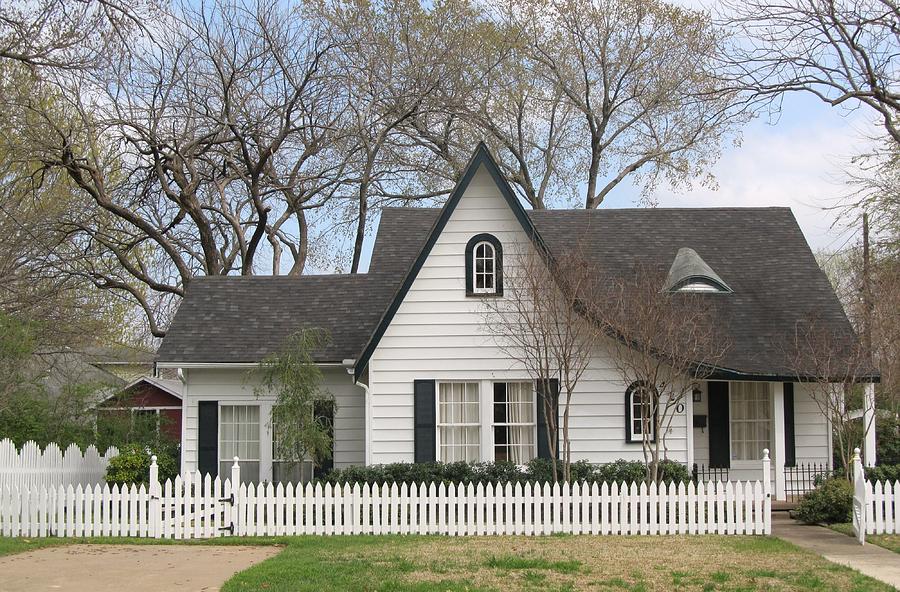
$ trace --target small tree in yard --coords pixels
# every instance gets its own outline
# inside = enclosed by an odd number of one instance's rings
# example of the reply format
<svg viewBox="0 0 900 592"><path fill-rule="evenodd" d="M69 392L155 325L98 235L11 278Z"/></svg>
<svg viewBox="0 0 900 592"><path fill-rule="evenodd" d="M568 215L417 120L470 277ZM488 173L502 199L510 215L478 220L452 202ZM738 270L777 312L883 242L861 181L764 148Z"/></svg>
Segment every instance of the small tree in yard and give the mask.
<svg viewBox="0 0 900 592"><path fill-rule="evenodd" d="M874 419L874 409L866 409L870 403L861 393L861 383L871 378L874 371L870 356L866 354L865 348L852 333L833 331L819 317L811 317L796 323L791 332L784 339L785 357L791 374L796 376L797 381L806 383L808 394L820 410L831 422L835 448L838 453L848 479L852 479L852 473L849 469L854 449L864 441ZM860 408L853 404L856 400L861 401Z"/></svg>
<svg viewBox="0 0 900 592"><path fill-rule="evenodd" d="M661 270L640 265L616 278L599 278L586 312L596 323L598 334L607 337L613 366L625 384L641 390L640 413L642 443L648 482L658 482L660 477L660 463L664 458L667 434L680 406L693 388L694 381L708 379L728 349L727 340L718 332L713 295L684 292L673 293L664 289L666 276Z"/></svg>
<svg viewBox="0 0 900 592"><path fill-rule="evenodd" d="M531 249L506 258L504 269L504 297L484 299L486 310L485 327L494 337L499 348L524 368L539 386L539 403L543 408L554 480L560 479L559 460L562 460L562 480L570 481L571 450L569 434L570 405L575 388L586 370L596 342L596 334L589 321L581 312L580 302L585 298L593 275L579 248L555 258ZM558 450L557 437L560 431L557 401L562 405L562 456ZM550 379L559 376L559 393L554 392Z"/></svg>
<svg viewBox="0 0 900 592"><path fill-rule="evenodd" d="M327 333L318 329L305 329L291 335L279 352L266 358L254 372L259 379L259 384L253 389L256 396L277 395L273 406L270 426L274 435L274 454L277 459L297 463L310 459L317 467L330 456L332 442L331 429L328 421L318 416L316 412L324 402L334 405L334 396L322 387L322 372L313 360L313 353L327 344L329 340Z"/></svg>

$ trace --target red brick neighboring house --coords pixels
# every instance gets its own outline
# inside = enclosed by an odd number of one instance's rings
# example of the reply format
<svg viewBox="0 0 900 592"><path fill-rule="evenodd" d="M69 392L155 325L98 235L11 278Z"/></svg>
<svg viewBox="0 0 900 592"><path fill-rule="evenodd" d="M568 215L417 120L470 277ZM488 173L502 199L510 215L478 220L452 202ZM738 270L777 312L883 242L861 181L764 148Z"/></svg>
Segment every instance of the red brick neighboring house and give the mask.
<svg viewBox="0 0 900 592"><path fill-rule="evenodd" d="M182 383L178 380L166 379L149 376L143 376L136 379L111 395L96 406L98 416L103 413L157 414L160 428L165 435L177 442L181 440L182 420Z"/></svg>

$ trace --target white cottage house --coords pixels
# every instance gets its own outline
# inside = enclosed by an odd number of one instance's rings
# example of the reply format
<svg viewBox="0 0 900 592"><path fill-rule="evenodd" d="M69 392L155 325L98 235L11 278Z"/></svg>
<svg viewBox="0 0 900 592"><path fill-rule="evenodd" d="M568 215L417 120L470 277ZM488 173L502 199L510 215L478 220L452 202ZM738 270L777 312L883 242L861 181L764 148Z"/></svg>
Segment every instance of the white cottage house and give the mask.
<svg viewBox="0 0 900 592"><path fill-rule="evenodd" d="M830 465L832 446L828 421L810 397L808 383L795 382L776 346L788 327L813 312L834 330L853 336L851 327L825 275L818 266L789 208L620 209L526 211L512 192L487 149L480 144L443 209L393 208L383 211L367 274L288 277L212 277L194 279L158 352L157 366L176 369L183 383L182 469L221 472L237 454L249 479L283 480L297 477L274 458L269 419L273 398L256 395L247 373L301 327L321 327L330 333L330 344L315 355L335 400L333 465L337 467L398 462L511 459L520 462L549 454L534 386L524 368L505 355L483 328L483 296L502 297L503 254L541 241L553 252L563 250L577 238L604 269L629 268L639 260L672 266L671 288L702 289L721 299L730 347L718 370L685 401L667 436L667 457L675 461L726 469L732 479L758 478L762 449L771 449L776 496L784 499L784 465L812 462ZM640 435L629 429L633 402L605 352L598 350L574 397L571 409L572 458L603 464L619 458L642 459ZM874 428L866 445L866 464L874 464Z"/></svg>

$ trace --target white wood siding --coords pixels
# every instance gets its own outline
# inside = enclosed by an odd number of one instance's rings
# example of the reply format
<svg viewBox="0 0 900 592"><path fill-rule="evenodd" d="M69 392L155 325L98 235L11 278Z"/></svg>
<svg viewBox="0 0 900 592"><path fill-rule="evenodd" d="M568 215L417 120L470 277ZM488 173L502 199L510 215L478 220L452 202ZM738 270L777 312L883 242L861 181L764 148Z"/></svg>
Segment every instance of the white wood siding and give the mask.
<svg viewBox="0 0 900 592"><path fill-rule="evenodd" d="M796 463L808 463L828 464L828 422L810 395L811 386L803 383L794 383L794 418ZM705 429L694 428L694 463L709 466L709 427ZM743 468L739 462L737 467L733 466L729 473L732 479L749 479L758 478L758 471L757 467ZM694 415L708 415L708 392L706 382L701 385L702 401L694 404Z"/></svg>
<svg viewBox="0 0 900 592"><path fill-rule="evenodd" d="M197 469L197 441L198 401L215 400L223 404L241 404L271 406L275 396L258 397L253 393L254 383L248 380L248 371L241 369L185 369L186 382L184 392L184 408L182 442L182 472L192 471ZM353 384L351 376L342 368L323 368L323 385L335 398L336 408L335 421L334 464L335 468L365 464L365 416L364 391ZM268 415L261 412L261 418ZM267 431L269 426L262 426Z"/></svg>
<svg viewBox="0 0 900 592"><path fill-rule="evenodd" d="M487 172L482 168L474 177L369 361L371 408L371 464L413 460L413 380L420 379L488 381L497 380L528 380L528 374L498 348L482 327L485 311L480 299L465 296L465 246L471 237L480 233L492 233L502 243L506 265L511 260L510 254L530 246L524 232ZM641 444L625 444L624 403L625 386L611 366L608 355L598 351L573 398L570 416L570 434L574 459L601 463L623 458L642 459ZM681 415L674 422L666 441L669 458L686 463L686 415ZM482 403L492 394L481 389ZM482 450L483 458L489 458L489 451Z"/></svg>
<svg viewBox="0 0 900 592"><path fill-rule="evenodd" d="M828 451L828 435L829 425L827 419L810 395L810 390L816 387L808 384L799 383L794 385L795 441L796 459L797 463L820 463L829 464Z"/></svg>

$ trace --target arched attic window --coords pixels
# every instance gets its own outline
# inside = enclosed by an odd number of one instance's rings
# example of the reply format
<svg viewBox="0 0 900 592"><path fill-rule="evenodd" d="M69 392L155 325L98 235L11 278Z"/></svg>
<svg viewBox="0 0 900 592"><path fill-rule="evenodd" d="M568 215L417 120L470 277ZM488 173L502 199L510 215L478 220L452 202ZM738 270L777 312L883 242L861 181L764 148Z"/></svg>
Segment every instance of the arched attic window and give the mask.
<svg viewBox="0 0 900 592"><path fill-rule="evenodd" d="M690 248L681 248L677 253L667 276L664 289L669 292L722 293L732 293L731 289L699 255L696 251Z"/></svg>
<svg viewBox="0 0 900 592"><path fill-rule="evenodd" d="M503 294L502 246L497 238L489 234L479 234L472 237L466 245L465 258L465 268L466 296L497 296Z"/></svg>

